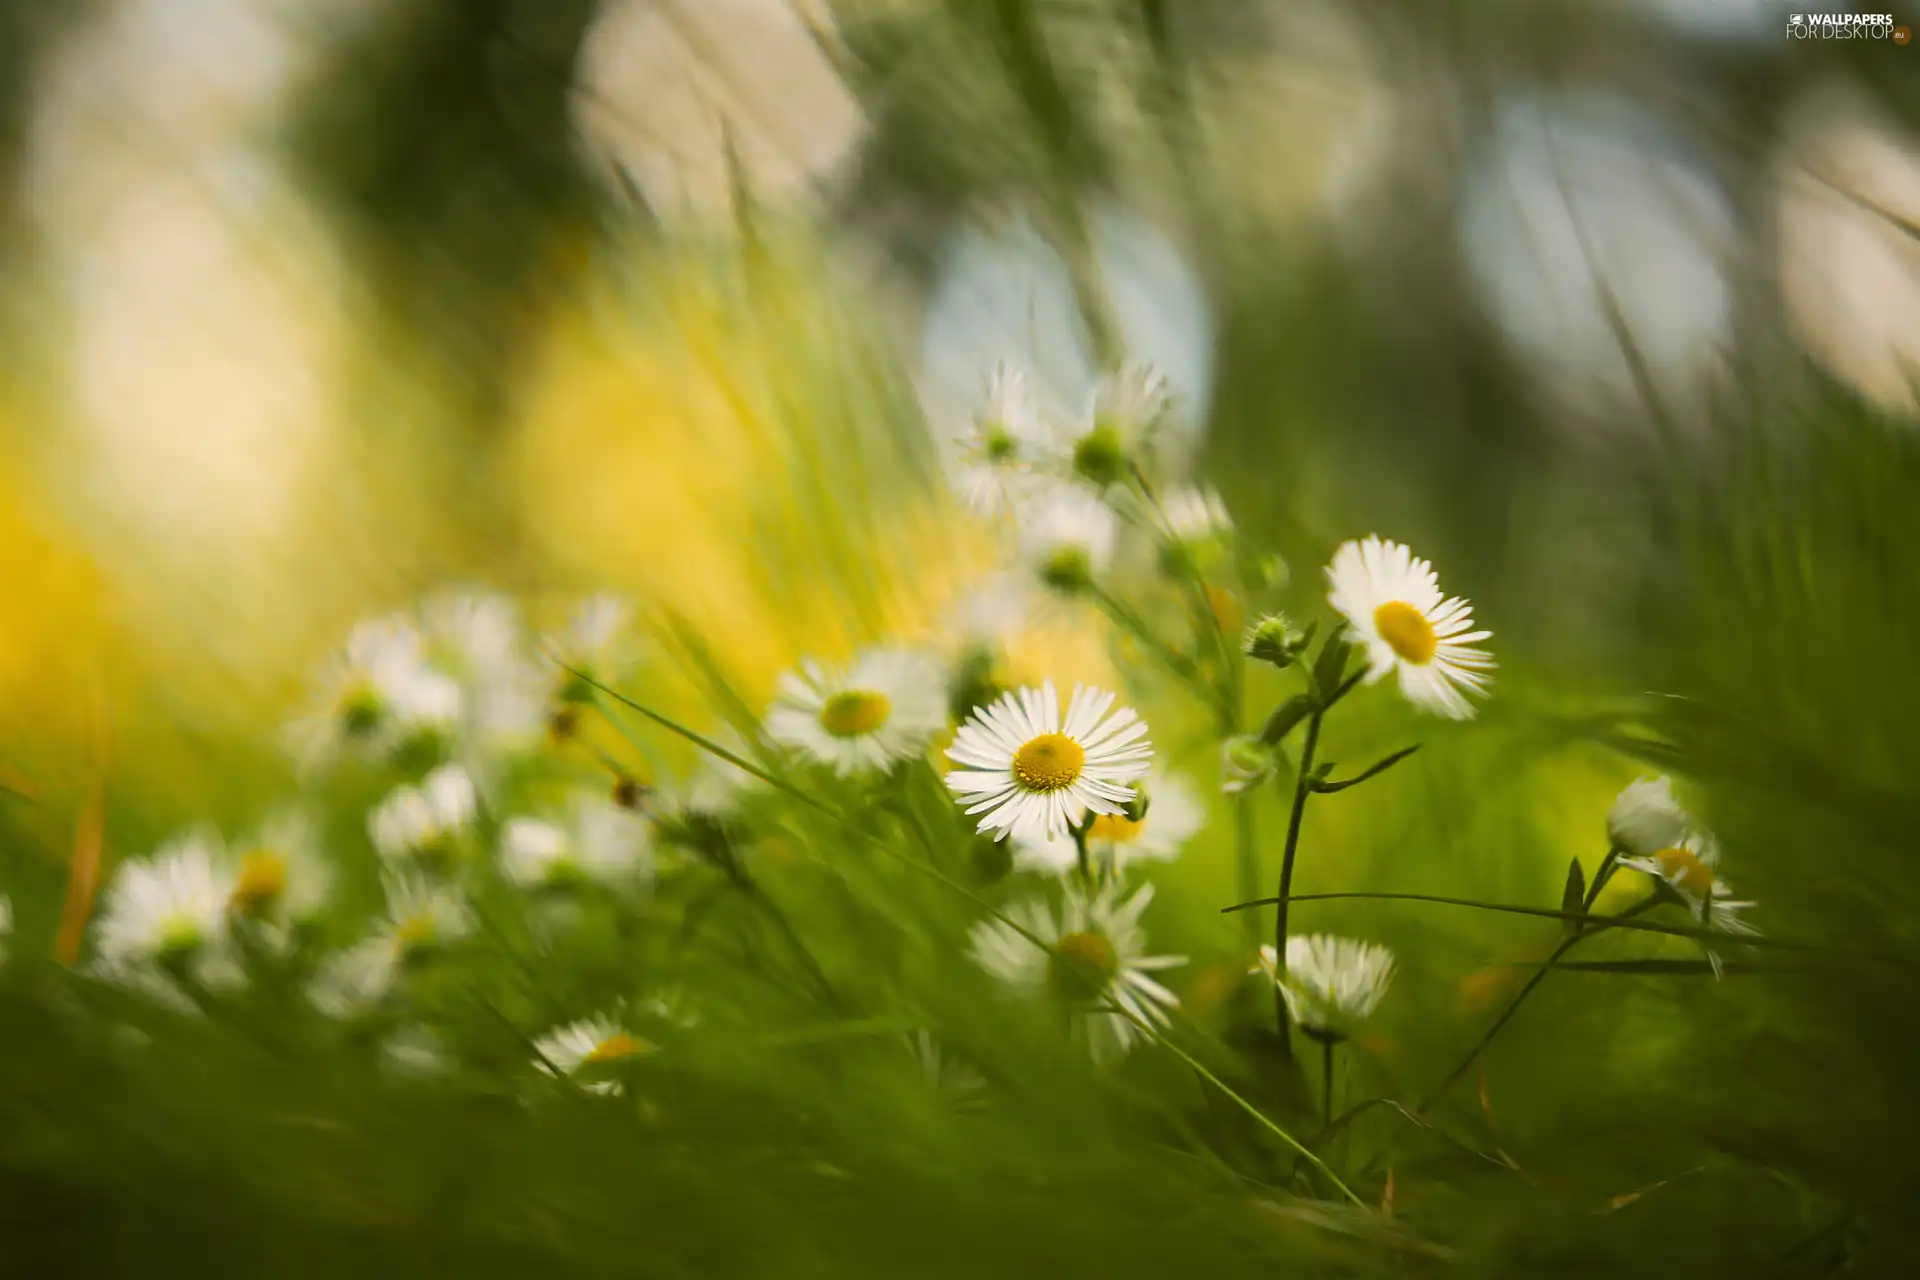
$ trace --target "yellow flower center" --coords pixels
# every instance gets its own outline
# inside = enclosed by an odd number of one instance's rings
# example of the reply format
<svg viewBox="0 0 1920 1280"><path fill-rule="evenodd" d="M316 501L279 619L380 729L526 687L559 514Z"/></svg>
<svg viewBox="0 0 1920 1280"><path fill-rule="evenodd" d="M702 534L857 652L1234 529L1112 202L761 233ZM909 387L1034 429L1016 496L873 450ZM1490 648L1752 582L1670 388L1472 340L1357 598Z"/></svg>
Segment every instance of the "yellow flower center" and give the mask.
<svg viewBox="0 0 1920 1280"><path fill-rule="evenodd" d="M431 944L437 937L436 921L430 913L420 912L395 922L392 936L399 950L403 952Z"/></svg>
<svg viewBox="0 0 1920 1280"><path fill-rule="evenodd" d="M644 1046L634 1037L624 1032L619 1032L596 1045L583 1061L589 1064L609 1063L634 1056L641 1052Z"/></svg>
<svg viewBox="0 0 1920 1280"><path fill-rule="evenodd" d="M1423 613L1405 602L1392 601L1381 605L1375 610L1374 621L1380 636L1402 660L1417 665L1425 665L1431 661L1437 649L1437 637L1431 624Z"/></svg>
<svg viewBox="0 0 1920 1280"><path fill-rule="evenodd" d="M885 724L891 712L891 701L885 694L871 691L846 691L831 696L824 704L819 717L822 727L831 735L842 738L856 737L874 732Z"/></svg>
<svg viewBox="0 0 1920 1280"><path fill-rule="evenodd" d="M1080 930L1062 936L1054 946L1049 965L1049 976L1056 993L1065 999L1083 1001L1097 998L1113 981L1119 970L1118 956L1110 940L1100 933Z"/></svg>
<svg viewBox="0 0 1920 1280"><path fill-rule="evenodd" d="M1090 839L1103 839L1119 843L1129 843L1138 839L1146 824L1146 819L1133 820L1122 814L1101 814L1094 819L1087 832Z"/></svg>
<svg viewBox="0 0 1920 1280"><path fill-rule="evenodd" d="M1663 850L1653 856L1664 878L1693 897L1703 900L1710 896L1715 878L1713 871L1693 852L1680 846Z"/></svg>
<svg viewBox="0 0 1920 1280"><path fill-rule="evenodd" d="M1050 793L1067 788L1080 777L1085 761L1084 749L1076 742L1062 733L1046 733L1031 739L1016 752L1012 766L1015 781L1027 792Z"/></svg>
<svg viewBox="0 0 1920 1280"><path fill-rule="evenodd" d="M263 849L246 853L241 860L230 899L231 908L242 912L264 908L279 900L286 890L287 871L285 861L275 853Z"/></svg>

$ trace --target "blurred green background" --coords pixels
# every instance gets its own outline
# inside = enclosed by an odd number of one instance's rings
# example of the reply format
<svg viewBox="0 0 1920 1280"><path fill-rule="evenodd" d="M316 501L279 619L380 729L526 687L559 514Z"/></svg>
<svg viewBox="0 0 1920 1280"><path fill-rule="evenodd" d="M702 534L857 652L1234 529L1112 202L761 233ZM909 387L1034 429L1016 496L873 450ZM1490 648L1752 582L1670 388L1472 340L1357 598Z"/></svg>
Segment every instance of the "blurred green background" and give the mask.
<svg viewBox="0 0 1920 1280"><path fill-rule="evenodd" d="M1768 0L1278 2L1174 0L5 0L0 11L0 858L16 917L0 999L0 1254L8 1274L1088 1274L1907 1275L1920 1257L1915 908L1920 908L1920 437L1920 51L1886 40L1798 40ZM671 613L755 709L800 656L937 633L992 543L942 492L939 454L992 361L1014 355L1075 401L1097 368L1074 287L1090 264L1129 348L1172 373L1236 524L1291 568L1259 606L1324 613L1321 566L1340 541L1372 532L1410 542L1495 632L1497 696L1471 726L1440 725L1378 696L1336 723L1327 752L1357 762L1418 737L1426 749L1356 799L1312 811L1298 891L1401 890L1556 906L1568 859L1598 860L1610 798L1640 773L1670 771L1723 838L1731 871L1769 936L1880 953L1888 962L1785 961L1727 977L1586 972L1553 976L1423 1132L1384 1112L1356 1124L1355 1144L1397 1143L1392 1218L1328 1230L1260 1183L1259 1137L1168 1059L1104 1081L990 1024L954 905L908 880L882 938L838 918L834 889L796 873L783 892L849 989L929 1003L996 1083L995 1106L962 1114L809 1022L773 989L736 990L722 949L675 959L733 1032L690 1042L638 1117L526 1106L486 1074L513 1051L479 1034L454 1081L399 1081L296 1020L149 1026L140 1047L76 1016L56 944L80 859L136 855L196 819L244 826L293 783L274 736L310 669L350 623L448 581L492 584L543 610L604 586ZM1403 972L1348 1088L1411 1102L1452 1063L1560 934L1552 922L1394 902L1298 905L1297 923L1391 941ZM1155 946L1194 957L1175 984L1246 1095L1285 1110L1250 1026L1230 827L1219 801L1208 830L1156 880ZM1022 678L1112 680L1142 665L1083 619L1045 626L1015 653ZM1134 689L1163 753L1211 793L1219 765L1203 724L1148 675ZM663 639L645 693L703 726L719 719L689 647ZM1646 939L1595 944L1593 957L1698 954Z"/></svg>

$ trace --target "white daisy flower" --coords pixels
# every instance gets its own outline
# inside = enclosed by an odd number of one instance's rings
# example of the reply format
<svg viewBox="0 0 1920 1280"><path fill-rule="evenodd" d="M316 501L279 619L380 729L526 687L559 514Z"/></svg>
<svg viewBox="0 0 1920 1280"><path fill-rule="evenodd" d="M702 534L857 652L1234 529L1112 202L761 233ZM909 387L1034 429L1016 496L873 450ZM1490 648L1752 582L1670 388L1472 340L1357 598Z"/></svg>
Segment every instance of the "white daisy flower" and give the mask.
<svg viewBox="0 0 1920 1280"><path fill-rule="evenodd" d="M1330 604L1346 618L1356 638L1367 647L1369 684L1396 670L1402 692L1415 705L1453 719L1471 718L1474 709L1462 692L1484 693L1495 660L1475 644L1491 636L1489 631L1472 631L1471 605L1461 598L1442 598L1433 568L1403 545L1370 536L1362 542L1346 542L1337 551L1327 572L1331 585Z"/></svg>
<svg viewBox="0 0 1920 1280"><path fill-rule="evenodd" d="M907 1042L910 1050L920 1067L928 1084L938 1091L959 1100L969 1099L985 1090L987 1079L975 1068L945 1050L932 1032L922 1029L911 1033Z"/></svg>
<svg viewBox="0 0 1920 1280"><path fill-rule="evenodd" d="M111 967L137 966L160 960L186 959L221 947L227 938L228 883L218 870L222 857L216 836L196 831L173 839L150 859L125 862L116 871L94 926L94 951L101 964Z"/></svg>
<svg viewBox="0 0 1920 1280"><path fill-rule="evenodd" d="M1038 689L1028 687L1005 695L994 704L975 712L958 731L946 757L965 768L947 773L945 781L969 814L982 814L977 830L1037 843L1071 831L1088 814L1122 814L1133 797L1131 784L1147 773L1152 753L1145 723L1129 708L1109 714L1115 694L1077 685L1063 719L1051 680Z"/></svg>
<svg viewBox="0 0 1920 1280"><path fill-rule="evenodd" d="M1251 972L1263 972L1277 983L1292 1020L1314 1037L1344 1039L1358 1024L1370 1017L1387 990L1396 969L1392 951L1383 946L1331 935L1291 935L1287 940L1287 964L1283 973L1276 968L1277 951L1271 946L1261 946L1259 963Z"/></svg>
<svg viewBox="0 0 1920 1280"><path fill-rule="evenodd" d="M646 878L649 828L643 817L594 793L576 795L561 822L519 815L502 824L500 843L501 870L510 881L527 888L560 888L590 881L611 885L639 883Z"/></svg>
<svg viewBox="0 0 1920 1280"><path fill-rule="evenodd" d="M328 659L317 676L313 709L289 725L289 740L300 766L307 771L322 769L349 751L378 759L417 735L448 733L456 726L462 711L459 684L429 665L421 633L405 618L388 617L361 622L352 629L342 650Z"/></svg>
<svg viewBox="0 0 1920 1280"><path fill-rule="evenodd" d="M409 873L385 877L386 914L366 939L324 961L307 987L309 999L323 1012L338 1018L356 1017L383 1002L408 966L472 932L473 917L461 893Z"/></svg>
<svg viewBox="0 0 1920 1280"><path fill-rule="evenodd" d="M536 1065L550 1074L575 1079L588 1091L605 1094L617 1094L622 1091L620 1081L610 1078L610 1074L631 1059L650 1050L651 1046L608 1018L596 1016L557 1028L535 1040Z"/></svg>
<svg viewBox="0 0 1920 1280"><path fill-rule="evenodd" d="M882 648L862 652L844 672L830 670L808 658L799 670L781 676L776 698L766 717L765 730L771 740L833 767L842 775L884 770L918 752L948 723L944 674L938 662L924 654L904 649Z"/></svg>
<svg viewBox="0 0 1920 1280"><path fill-rule="evenodd" d="M1129 363L1101 382L1095 393L1092 408L1081 426L1062 443L1074 474L1099 488L1124 483L1132 467L1150 462L1172 413L1172 400L1166 378L1157 369L1145 364Z"/></svg>
<svg viewBox="0 0 1920 1280"><path fill-rule="evenodd" d="M546 638L546 653L562 667L555 676L554 699L561 704L592 702L594 688L583 676L612 688L626 681L640 665L641 648L634 630L635 610L629 599L613 593L601 593L583 599L575 606L563 630Z"/></svg>
<svg viewBox="0 0 1920 1280"><path fill-rule="evenodd" d="M521 661L523 632L518 606L511 598L497 592L470 588L453 588L434 592L421 605L422 633L427 661L462 684L483 683L501 669L516 665Z"/></svg>
<svg viewBox="0 0 1920 1280"><path fill-rule="evenodd" d="M315 816L308 810L289 807L272 812L256 831L233 848L228 906L233 915L284 924L302 923L317 917L325 907L333 881L332 869L324 854L321 832Z"/></svg>
<svg viewBox="0 0 1920 1280"><path fill-rule="evenodd" d="M1663 776L1657 779L1639 779L1627 786L1615 800L1608 813L1607 826L1610 842L1628 854L1647 859L1664 850L1679 847L1694 829L1693 819L1674 799L1670 777Z"/></svg>
<svg viewBox="0 0 1920 1280"><path fill-rule="evenodd" d="M1193 547L1222 539L1233 533L1233 516L1227 513L1227 505L1215 490L1181 486L1160 498L1160 531L1169 542L1180 547Z"/></svg>
<svg viewBox="0 0 1920 1280"><path fill-rule="evenodd" d="M1187 841L1205 825L1207 810L1192 787L1179 776L1156 770L1148 774L1143 787L1149 802L1147 812L1137 821L1121 813L1096 815L1087 833L1088 854L1093 866L1117 876L1138 861L1169 861L1177 857ZM1018 868L1056 875L1070 875L1077 868L1078 850L1069 834L1039 843L1020 842L1014 863Z"/></svg>
<svg viewBox="0 0 1920 1280"><path fill-rule="evenodd" d="M1029 491L1034 481L1034 466L1044 451L1047 435L1026 374L1002 362L988 376L985 404L974 416L967 432L958 438L953 484L964 505L982 515L993 516L1009 508Z"/></svg>
<svg viewBox="0 0 1920 1280"><path fill-rule="evenodd" d="M1041 584L1059 594L1072 595L1083 591L1108 567L1118 529L1114 512L1091 493L1058 486L1024 505L1018 516L1021 561Z"/></svg>
<svg viewBox="0 0 1920 1280"><path fill-rule="evenodd" d="M1677 844L1643 856L1620 857L1618 865L1656 877L1683 903L1690 916L1703 927L1735 935L1755 936L1759 931L1740 914L1754 906L1754 901L1739 899L1719 872L1719 843L1710 833L1695 830ZM1709 948L1708 956L1717 975L1722 971L1722 958Z"/></svg>
<svg viewBox="0 0 1920 1280"><path fill-rule="evenodd" d="M452 1060L441 1037L428 1027L408 1024L395 1032L382 1045L381 1054L384 1065L398 1075L415 1078L431 1078L445 1075L452 1069Z"/></svg>
<svg viewBox="0 0 1920 1280"><path fill-rule="evenodd" d="M1007 916L1046 944L1040 947L1004 920L988 920L976 925L971 934L973 958L990 973L1032 997L1049 997L1076 1012L1075 1029L1087 1033L1096 1062L1113 1060L1149 1034L1144 1027L1167 1025L1166 1009L1178 1005L1177 997L1149 974L1186 963L1184 956L1148 956L1140 918L1153 898L1153 886L1142 886L1123 902L1111 888L1090 898L1070 890L1058 915L1041 899L1014 904Z"/></svg>
<svg viewBox="0 0 1920 1280"><path fill-rule="evenodd" d="M430 863L444 863L458 858L461 838L475 821L478 809L477 795L470 776L459 764L447 763L432 770L418 786L403 785L394 789L369 815L368 830L376 851L389 860L408 858Z"/></svg>

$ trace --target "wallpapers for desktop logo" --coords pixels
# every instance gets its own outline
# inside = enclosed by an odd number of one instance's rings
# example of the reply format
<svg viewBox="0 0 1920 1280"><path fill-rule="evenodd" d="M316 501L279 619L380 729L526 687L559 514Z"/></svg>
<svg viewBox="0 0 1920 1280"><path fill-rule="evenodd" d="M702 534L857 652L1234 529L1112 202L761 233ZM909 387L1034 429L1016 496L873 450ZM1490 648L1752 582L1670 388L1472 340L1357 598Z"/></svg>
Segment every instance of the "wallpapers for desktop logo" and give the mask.
<svg viewBox="0 0 1920 1280"><path fill-rule="evenodd" d="M1911 32L1907 26L1896 24L1892 13L1798 13L1789 15L1788 38L1802 40L1882 40L1904 45L1910 42Z"/></svg>

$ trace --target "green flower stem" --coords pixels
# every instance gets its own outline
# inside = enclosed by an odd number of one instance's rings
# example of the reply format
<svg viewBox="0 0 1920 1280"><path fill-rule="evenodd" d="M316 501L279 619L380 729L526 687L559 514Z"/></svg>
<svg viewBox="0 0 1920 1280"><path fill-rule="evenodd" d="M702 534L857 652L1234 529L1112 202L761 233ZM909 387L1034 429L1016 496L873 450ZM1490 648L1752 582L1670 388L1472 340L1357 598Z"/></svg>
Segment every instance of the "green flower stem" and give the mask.
<svg viewBox="0 0 1920 1280"><path fill-rule="evenodd" d="M1590 911L1617 867L1618 859L1622 851L1618 844L1610 844L1606 854L1596 872L1583 901L1583 910Z"/></svg>
<svg viewBox="0 0 1920 1280"><path fill-rule="evenodd" d="M1301 758L1296 773L1294 794L1285 844L1278 894L1273 901L1277 908L1275 926L1275 976L1285 972L1291 886L1306 802L1313 791L1312 772L1324 715L1360 682L1363 674L1356 674L1342 684L1310 714ZM1290 1015L1276 981L1275 1002L1277 1023L1284 1052L1291 1056Z"/></svg>
<svg viewBox="0 0 1920 1280"><path fill-rule="evenodd" d="M1331 1127L1333 1116L1334 1086L1335 1079L1334 1060L1336 1041L1330 1036L1322 1039L1324 1059L1323 1086L1323 1126Z"/></svg>
<svg viewBox="0 0 1920 1280"><path fill-rule="evenodd" d="M1283 852L1283 860L1277 896L1274 941L1276 978L1285 973L1292 880L1307 798L1311 793L1310 780L1324 713L1324 709L1316 709L1309 718L1304 745L1296 774L1294 795ZM1290 1015L1280 984L1276 980L1274 996L1276 1019L1282 1051L1291 1057Z"/></svg>

